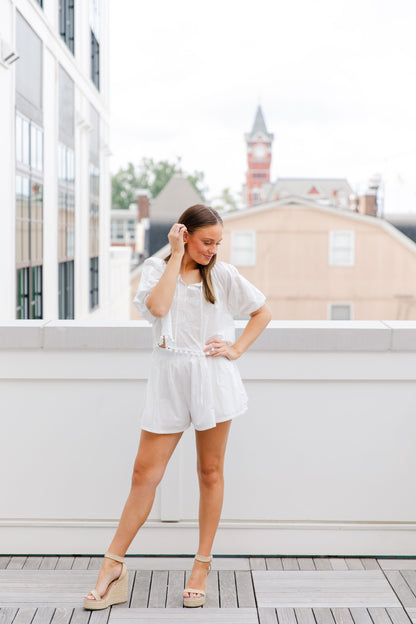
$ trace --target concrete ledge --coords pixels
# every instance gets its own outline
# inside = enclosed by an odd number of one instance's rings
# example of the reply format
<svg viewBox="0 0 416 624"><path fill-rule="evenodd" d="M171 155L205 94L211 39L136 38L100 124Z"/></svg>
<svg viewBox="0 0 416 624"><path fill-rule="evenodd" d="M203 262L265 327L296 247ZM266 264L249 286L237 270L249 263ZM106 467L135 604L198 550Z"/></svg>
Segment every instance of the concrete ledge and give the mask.
<svg viewBox="0 0 416 624"><path fill-rule="evenodd" d="M355 352L416 351L416 321L272 321L267 328L251 348L252 351L317 352ZM0 323L0 349L91 350L148 350L152 348L152 339L151 328L147 321L63 321L13 321ZM236 321L237 336L243 331L246 321Z"/></svg>

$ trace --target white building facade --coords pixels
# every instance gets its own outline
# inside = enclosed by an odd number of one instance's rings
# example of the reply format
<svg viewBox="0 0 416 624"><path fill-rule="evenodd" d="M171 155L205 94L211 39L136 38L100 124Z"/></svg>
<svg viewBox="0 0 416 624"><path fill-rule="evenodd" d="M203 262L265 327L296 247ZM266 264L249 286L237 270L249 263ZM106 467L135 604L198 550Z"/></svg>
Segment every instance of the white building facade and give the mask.
<svg viewBox="0 0 416 624"><path fill-rule="evenodd" d="M42 319L101 318L107 316L111 305L110 209L111 205L108 94L108 0L0 0L0 93L0 177L2 204L2 226L0 230L1 286L0 319Z"/></svg>

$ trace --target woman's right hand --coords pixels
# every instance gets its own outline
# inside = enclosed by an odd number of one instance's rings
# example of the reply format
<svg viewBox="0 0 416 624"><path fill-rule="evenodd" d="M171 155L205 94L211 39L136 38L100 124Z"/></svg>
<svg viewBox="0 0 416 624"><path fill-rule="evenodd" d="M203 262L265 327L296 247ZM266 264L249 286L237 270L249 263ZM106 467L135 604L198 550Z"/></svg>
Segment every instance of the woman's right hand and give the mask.
<svg viewBox="0 0 416 624"><path fill-rule="evenodd" d="M181 224L175 223L172 227L168 235L168 239L171 247L172 254L179 254L184 255L184 234L187 230L185 225Z"/></svg>

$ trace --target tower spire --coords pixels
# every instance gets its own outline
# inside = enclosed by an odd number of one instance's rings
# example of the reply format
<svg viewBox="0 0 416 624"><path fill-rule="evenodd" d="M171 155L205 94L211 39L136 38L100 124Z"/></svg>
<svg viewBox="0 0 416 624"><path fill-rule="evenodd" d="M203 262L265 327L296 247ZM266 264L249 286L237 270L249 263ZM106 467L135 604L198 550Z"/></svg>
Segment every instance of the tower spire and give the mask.
<svg viewBox="0 0 416 624"><path fill-rule="evenodd" d="M267 194L266 187L270 182L271 148L274 135L268 132L266 126L260 103L257 108L253 126L251 132L245 134L245 138L247 146L247 159L248 169L246 175L246 183L245 192L247 205L249 206L263 202Z"/></svg>

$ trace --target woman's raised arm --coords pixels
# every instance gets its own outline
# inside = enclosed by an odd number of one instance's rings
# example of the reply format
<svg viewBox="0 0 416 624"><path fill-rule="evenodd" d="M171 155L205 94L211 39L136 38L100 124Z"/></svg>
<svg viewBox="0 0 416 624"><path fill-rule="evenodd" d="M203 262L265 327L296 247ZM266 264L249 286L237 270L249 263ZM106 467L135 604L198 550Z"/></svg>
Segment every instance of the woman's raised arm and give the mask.
<svg viewBox="0 0 416 624"><path fill-rule="evenodd" d="M182 224L174 224L169 232L168 237L171 247L171 254L164 272L157 284L146 299L146 306L154 317L162 317L166 315L170 308L172 303L183 256L184 252L184 246L183 235L187 228Z"/></svg>

